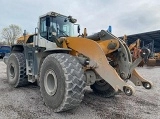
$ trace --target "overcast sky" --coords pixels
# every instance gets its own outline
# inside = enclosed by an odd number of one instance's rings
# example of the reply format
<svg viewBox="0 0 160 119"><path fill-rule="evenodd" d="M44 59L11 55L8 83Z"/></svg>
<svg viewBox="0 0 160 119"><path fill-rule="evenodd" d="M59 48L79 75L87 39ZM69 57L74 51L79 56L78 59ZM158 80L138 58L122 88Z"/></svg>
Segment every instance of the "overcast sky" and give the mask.
<svg viewBox="0 0 160 119"><path fill-rule="evenodd" d="M121 36L125 34L129 35L130 34L140 33L149 31L160 30L160 0L141 0L137 1L129 0L0 0L0 30L1 30L11 24L15 24L20 26L24 30L26 29L29 33L33 33L38 21L39 16L44 14L50 11L54 11L63 14L67 16L70 15L77 19L79 24L81 25L81 31L83 31L83 28L86 27L89 35L103 29L107 29L110 24L112 27L112 33L117 36Z"/></svg>

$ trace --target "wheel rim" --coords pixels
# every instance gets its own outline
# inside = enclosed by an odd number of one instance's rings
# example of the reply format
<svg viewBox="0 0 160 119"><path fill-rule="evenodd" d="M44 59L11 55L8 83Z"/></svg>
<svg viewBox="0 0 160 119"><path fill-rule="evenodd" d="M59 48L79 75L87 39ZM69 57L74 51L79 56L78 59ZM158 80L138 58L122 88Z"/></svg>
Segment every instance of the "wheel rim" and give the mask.
<svg viewBox="0 0 160 119"><path fill-rule="evenodd" d="M45 75L44 80L44 86L46 91L48 95L52 96L55 95L55 94L57 90L57 79L54 71L52 70L48 70Z"/></svg>
<svg viewBox="0 0 160 119"><path fill-rule="evenodd" d="M11 64L9 70L10 68L10 77L13 79L15 76L15 68L13 64Z"/></svg>

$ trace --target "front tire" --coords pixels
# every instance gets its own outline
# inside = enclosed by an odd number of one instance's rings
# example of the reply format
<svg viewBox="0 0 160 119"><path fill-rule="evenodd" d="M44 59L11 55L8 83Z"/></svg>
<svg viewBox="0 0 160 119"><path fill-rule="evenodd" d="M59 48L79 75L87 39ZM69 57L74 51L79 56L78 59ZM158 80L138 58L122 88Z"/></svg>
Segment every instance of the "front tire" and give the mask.
<svg viewBox="0 0 160 119"><path fill-rule="evenodd" d="M28 83L26 72L26 63L25 58L23 53L12 53L9 57L7 65L7 77L8 83L12 86L16 88L16 87L20 87L28 85L29 81Z"/></svg>
<svg viewBox="0 0 160 119"><path fill-rule="evenodd" d="M64 111L75 108L76 107L80 104L84 96L85 79L83 69L82 71L82 67L80 64L77 60L77 59L72 56L67 54L58 53L56 54L52 54L46 57L42 64L40 72L40 89L42 97L46 105L50 107L55 111L53 112L59 112Z"/></svg>

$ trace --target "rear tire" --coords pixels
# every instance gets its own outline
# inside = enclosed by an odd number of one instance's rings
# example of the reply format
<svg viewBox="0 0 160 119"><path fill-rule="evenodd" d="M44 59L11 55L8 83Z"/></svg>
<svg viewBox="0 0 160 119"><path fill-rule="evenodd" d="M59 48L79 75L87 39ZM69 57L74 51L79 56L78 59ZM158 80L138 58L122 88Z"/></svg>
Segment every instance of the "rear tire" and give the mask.
<svg viewBox="0 0 160 119"><path fill-rule="evenodd" d="M54 112L59 112L64 111L75 108L76 107L80 104L84 96L85 79L83 69L82 71L82 67L80 64L77 60L77 59L72 56L67 54L58 53L56 54L52 54L46 57L42 64L40 72L40 91L43 99L46 105L52 108Z"/></svg>
<svg viewBox="0 0 160 119"><path fill-rule="evenodd" d="M115 96L116 92L115 94L115 91L110 84L108 84L105 80L101 79L103 80L97 81L92 85L90 86L93 91L96 95L98 95L102 97L111 97Z"/></svg>
<svg viewBox="0 0 160 119"><path fill-rule="evenodd" d="M12 53L9 57L7 65L7 79L9 84L14 87L20 87L25 86L29 83L27 79L26 70L26 63L25 58L23 53Z"/></svg>

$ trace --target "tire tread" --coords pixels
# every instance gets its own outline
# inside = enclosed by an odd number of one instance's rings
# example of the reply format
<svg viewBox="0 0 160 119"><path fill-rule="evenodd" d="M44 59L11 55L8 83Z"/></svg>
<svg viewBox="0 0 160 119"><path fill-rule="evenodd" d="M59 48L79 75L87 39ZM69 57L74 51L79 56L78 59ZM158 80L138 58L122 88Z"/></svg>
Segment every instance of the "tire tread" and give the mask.
<svg viewBox="0 0 160 119"><path fill-rule="evenodd" d="M46 57L46 58L42 64L40 72L41 75L43 65L47 62L50 57L55 58L59 63L64 73L63 75L65 76L65 93L64 98L60 106L56 109L54 109L54 112L59 112L69 110L74 108L78 106L81 102L84 96L85 79L84 72L81 65L76 59L76 58L70 55L62 53L58 53L56 54L52 54ZM43 94L42 97L44 100L43 96ZM50 105L45 104L48 106ZM42 92L40 93L42 94ZM41 81L40 82L41 84Z"/></svg>

